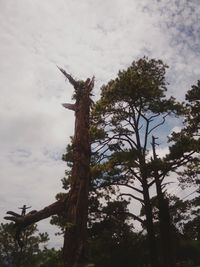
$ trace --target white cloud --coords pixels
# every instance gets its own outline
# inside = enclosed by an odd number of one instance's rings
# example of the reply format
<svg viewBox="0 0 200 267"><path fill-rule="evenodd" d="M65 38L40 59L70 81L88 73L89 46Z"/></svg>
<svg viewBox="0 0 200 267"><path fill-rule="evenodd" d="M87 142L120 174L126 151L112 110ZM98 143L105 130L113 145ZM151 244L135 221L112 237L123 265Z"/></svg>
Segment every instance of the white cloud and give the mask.
<svg viewBox="0 0 200 267"><path fill-rule="evenodd" d="M53 201L56 193L60 191L61 185L59 180L64 174L65 164L59 160L68 141L73 132L74 118L73 113L62 108L60 103L71 101L72 89L65 81L61 73L57 70L56 65L60 65L80 79L84 79L95 74L96 80L95 94L99 95L99 86L115 76L119 69L125 68L134 60L146 54L150 57L163 59L170 67L166 77L170 82L170 94L183 98L186 90L195 83L200 74L199 61L199 8L198 1L185 1L126 0L96 1L88 0L84 1L70 0L44 1L34 0L9 0L0 2L1 13L0 18L0 55L1 59L0 70L1 95L0 102L0 145L1 149L0 160L0 168L1 190L0 197L3 207L0 212L2 218L7 209L12 209L26 203L38 209Z"/></svg>

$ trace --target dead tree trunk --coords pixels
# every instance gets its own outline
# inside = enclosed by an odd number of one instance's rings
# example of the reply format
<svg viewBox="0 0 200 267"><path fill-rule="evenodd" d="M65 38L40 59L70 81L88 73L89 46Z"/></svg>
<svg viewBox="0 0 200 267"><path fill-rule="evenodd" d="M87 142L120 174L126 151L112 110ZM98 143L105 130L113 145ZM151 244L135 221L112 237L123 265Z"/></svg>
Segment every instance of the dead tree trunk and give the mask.
<svg viewBox="0 0 200 267"><path fill-rule="evenodd" d="M73 141L73 162L71 182L71 186L66 198L58 201L39 211L33 211L24 216L22 216L14 212L10 211L6 213L12 216L7 216L4 218L15 222L17 239L20 244L20 232L26 227L31 224L53 215L59 215L66 214L66 228L64 238L64 242L63 253L64 263L66 267L72 267L83 266L86 258L87 221L88 215L88 200L90 176L90 157L91 153L90 148L89 125L89 117L91 102L92 102L90 98L91 92L94 86L94 77L85 81L77 81L72 78L72 76L67 73L63 69L59 68L59 69L73 86L75 91L74 96L75 104L63 104L64 107L75 112L75 131Z"/></svg>
<svg viewBox="0 0 200 267"><path fill-rule="evenodd" d="M70 267L81 266L83 265L86 259L86 246L88 207L88 199L90 175L90 156L91 152L90 148L89 125L89 116L91 101L90 97L94 84L94 77L92 80L88 79L84 82L80 82L70 81L73 85L75 89L75 93L74 97L76 101L75 105L63 104L66 108L74 110L75 114L75 131L73 141L73 164L72 171L71 188L68 195L67 214L67 224L64 237L64 244L63 253L65 265ZM61 69L64 75L68 78L70 76L66 76L66 72Z"/></svg>

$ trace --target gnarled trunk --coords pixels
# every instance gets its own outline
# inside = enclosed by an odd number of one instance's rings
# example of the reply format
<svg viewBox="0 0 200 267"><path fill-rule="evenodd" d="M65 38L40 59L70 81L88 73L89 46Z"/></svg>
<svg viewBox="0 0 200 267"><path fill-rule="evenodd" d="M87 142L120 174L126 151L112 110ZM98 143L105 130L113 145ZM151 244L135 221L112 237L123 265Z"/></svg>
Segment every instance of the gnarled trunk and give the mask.
<svg viewBox="0 0 200 267"><path fill-rule="evenodd" d="M32 211L23 216L13 211L9 211L6 213L12 216L3 217L7 220L15 221L16 233L16 238L19 244L21 244L20 235L25 227L53 215L66 215L66 229L64 237L63 258L66 267L70 267L83 266L86 258L87 219L88 217L88 200L90 176L90 154L89 119L91 100L90 98L91 92L94 86L94 77L85 81L76 81L63 69L59 68L60 70L74 87L75 91L74 97L76 100L75 104L63 104L64 107L75 112L75 130L73 142L73 162L71 182L71 187L69 192L66 197L50 205L39 211Z"/></svg>
<svg viewBox="0 0 200 267"><path fill-rule="evenodd" d="M78 83L76 87L76 102L74 107L75 115L75 130L73 142L73 156L72 179L71 188L69 192L67 205L66 209L67 213L67 223L64 238L64 244L63 253L65 265L70 267L81 266L86 259L86 248L87 228L88 206L88 199L90 176L90 155L91 153L90 148L89 125L89 114L91 101L90 98L90 94L94 84L94 79L88 79L87 81Z"/></svg>

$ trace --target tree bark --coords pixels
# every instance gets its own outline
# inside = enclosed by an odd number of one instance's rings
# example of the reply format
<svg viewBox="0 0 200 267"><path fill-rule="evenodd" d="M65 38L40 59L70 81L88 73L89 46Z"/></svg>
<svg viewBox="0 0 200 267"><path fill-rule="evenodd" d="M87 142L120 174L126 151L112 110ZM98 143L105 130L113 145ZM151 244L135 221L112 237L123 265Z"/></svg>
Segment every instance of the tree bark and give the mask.
<svg viewBox="0 0 200 267"><path fill-rule="evenodd" d="M90 107L92 102L90 98L91 92L94 86L94 77L85 81L77 81L63 69L59 68L59 69L73 86L75 90L74 98L76 99L75 104L63 104L64 107L75 112L75 130L73 142L73 162L71 182L71 187L66 198L58 201L50 205L39 211L33 211L24 216L21 215L12 211L6 213L12 216L5 216L5 220L10 220L15 222L16 230L16 235L18 239L18 243L20 244L20 234L23 229L29 225L56 214L60 215L64 214L66 218L66 228L64 238L64 242L63 253L64 263L66 267L72 267L83 266L86 259L87 222L88 214L88 200L90 176L90 161L91 151L90 147L89 124Z"/></svg>
<svg viewBox="0 0 200 267"><path fill-rule="evenodd" d="M173 243L172 228L171 221L167 199L165 199L162 191L160 181L157 180L156 183L157 197L158 201L159 215L159 223L160 233L161 253L161 267L175 267L174 245Z"/></svg>
<svg viewBox="0 0 200 267"><path fill-rule="evenodd" d="M163 192L162 191L161 182L159 176L158 170L155 169L154 173L155 179L156 188L159 213L158 211L159 221L160 236L161 254L161 267L175 267L175 257L173 239L173 234L170 215L168 203L164 196ZM155 162L157 161L157 157L155 149L156 144L155 141L156 138L153 135L152 139L153 157L153 158Z"/></svg>
<svg viewBox="0 0 200 267"><path fill-rule="evenodd" d="M145 154L144 154L140 151L139 161L140 165L140 173L142 181L143 195L144 203L144 207L146 219L146 226L148 243L150 254L150 261L151 267L160 267L158 263L158 254L157 245L154 228L153 219L152 206L150 197L149 192L149 188L147 180L148 177L147 172L147 167L145 158Z"/></svg>
<svg viewBox="0 0 200 267"><path fill-rule="evenodd" d="M71 267L82 266L86 260L86 249L87 229L88 207L88 200L90 176L90 157L91 153L90 148L89 125L89 117L91 100L90 95L94 85L94 77L92 80L88 79L84 82L80 82L76 88L75 118L75 132L73 142L73 154L72 181L71 188L69 192L67 208L67 224L64 237L64 244L63 253L65 265Z"/></svg>
<svg viewBox="0 0 200 267"><path fill-rule="evenodd" d="M156 240L155 235L153 222L152 209L151 202L149 194L148 185L145 178L144 180L143 178L142 186L143 184L143 188L144 206L146 218L146 223L147 237L149 246L150 256L151 267L159 267L158 261L158 257Z"/></svg>
<svg viewBox="0 0 200 267"><path fill-rule="evenodd" d="M4 219L9 220L10 220L16 223L16 227L20 226L18 227L24 228L39 221L47 218L53 215L61 215L63 212L66 205L66 199L62 199L62 200L57 201L50 205L38 211L34 210L28 213L24 216L22 216L19 214L12 211L9 211L6 213L12 216L5 216Z"/></svg>

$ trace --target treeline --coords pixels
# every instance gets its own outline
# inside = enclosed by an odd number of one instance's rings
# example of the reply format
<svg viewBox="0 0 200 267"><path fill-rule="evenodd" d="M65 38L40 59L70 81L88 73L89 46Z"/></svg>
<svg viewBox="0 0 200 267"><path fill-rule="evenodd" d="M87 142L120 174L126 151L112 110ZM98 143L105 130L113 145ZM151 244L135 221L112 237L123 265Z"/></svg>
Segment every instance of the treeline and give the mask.
<svg viewBox="0 0 200 267"><path fill-rule="evenodd" d="M173 97L169 97L167 93L166 71L167 67L161 60L149 59L145 57L134 62L125 70L119 71L118 76L102 87L100 100L93 104L90 118L91 158L91 175L89 205L88 240L87 262L92 266L105 267L109 266L162 267L191 266L200 264L200 207L199 186L200 116L200 81L187 90L184 102L179 102ZM63 160L67 162L66 176L62 179L63 187L68 194L72 180L71 169L73 162L73 142L67 146L66 154L63 155ZM169 188L173 188L174 184L178 189L190 187L192 194L186 198L181 199L170 193ZM60 216L53 216L52 223L59 226L62 232L67 227L65 218ZM66 194L58 194L57 199L61 198Z"/></svg>

